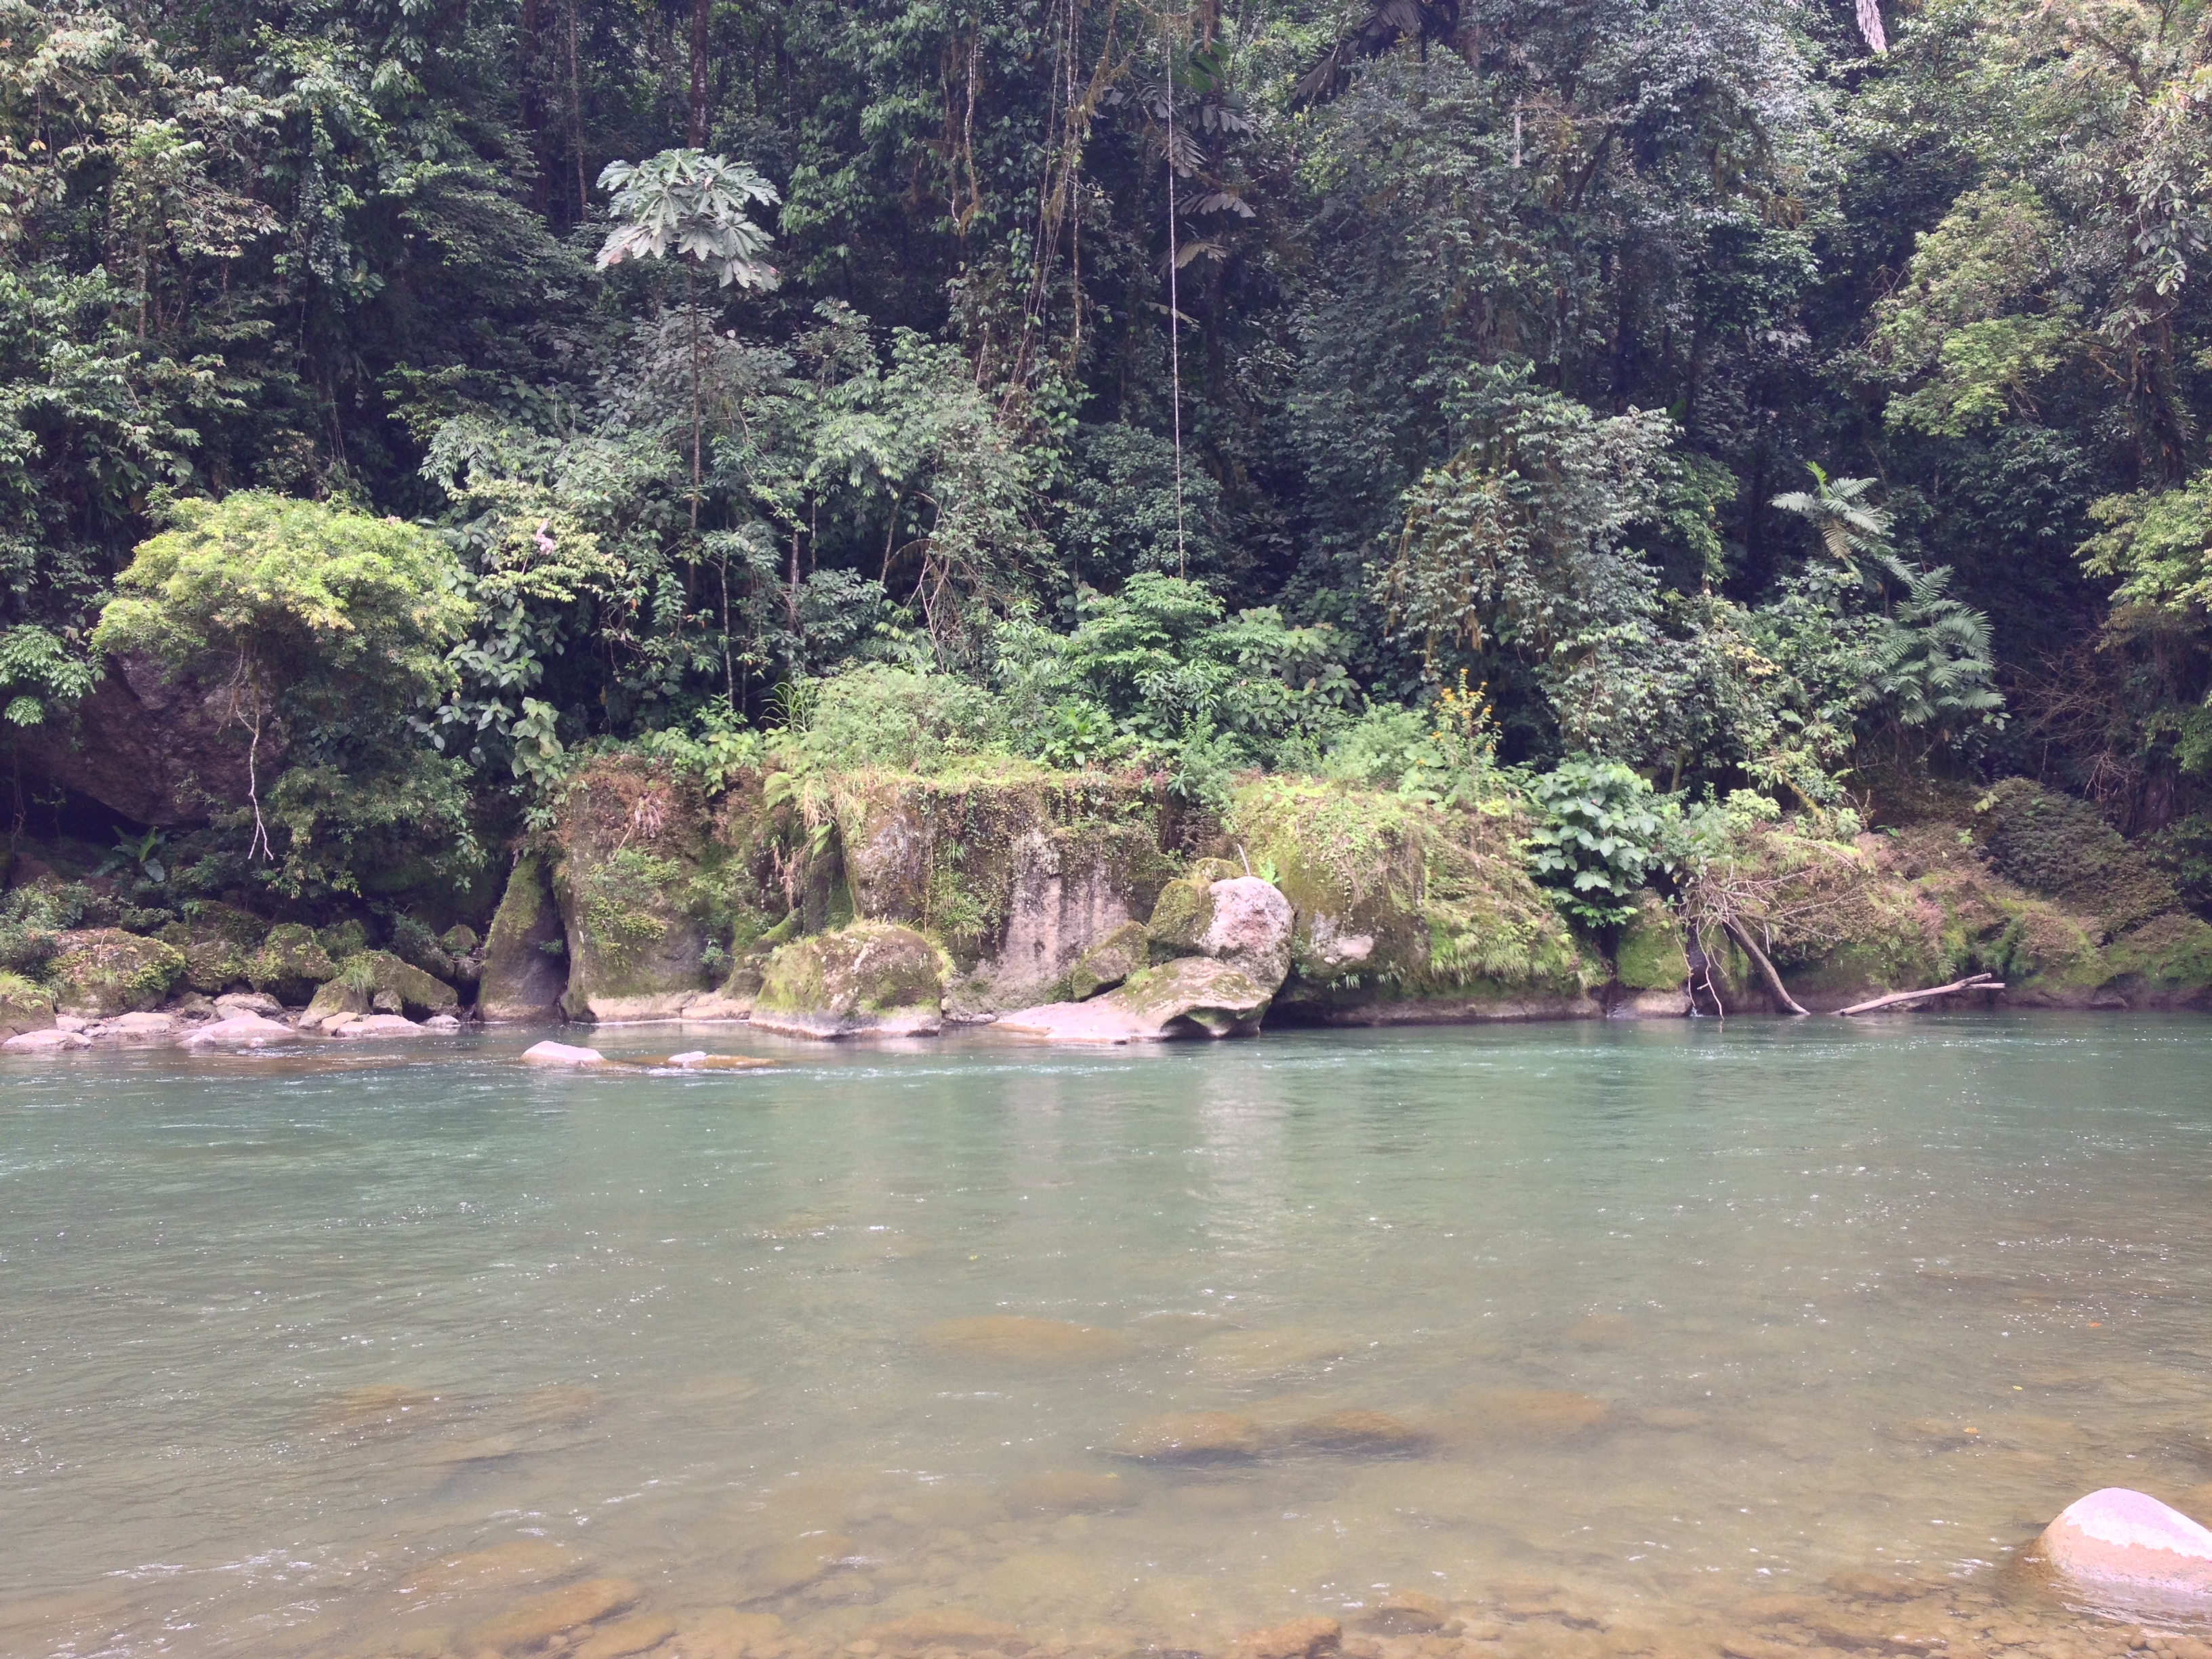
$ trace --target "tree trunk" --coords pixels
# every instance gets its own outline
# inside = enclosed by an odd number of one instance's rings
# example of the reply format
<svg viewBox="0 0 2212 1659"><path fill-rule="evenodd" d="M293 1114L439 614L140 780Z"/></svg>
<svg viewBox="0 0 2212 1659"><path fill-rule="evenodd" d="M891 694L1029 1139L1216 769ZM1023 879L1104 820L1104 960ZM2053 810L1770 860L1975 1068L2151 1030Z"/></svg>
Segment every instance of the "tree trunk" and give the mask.
<svg viewBox="0 0 2212 1659"><path fill-rule="evenodd" d="M689 143L693 149L705 149L708 137L708 54L711 0L693 0L690 43L690 115Z"/></svg>
<svg viewBox="0 0 2212 1659"><path fill-rule="evenodd" d="M531 208L542 219L550 216L550 179L548 173L543 103L538 78L541 27L541 0L523 0L520 15L516 67L521 118L536 166L531 183Z"/></svg>
<svg viewBox="0 0 2212 1659"><path fill-rule="evenodd" d="M692 467L690 514L690 527L696 534L698 526L699 507L702 475L702 370L699 306L696 295L696 272L687 261L687 308L690 313L692 437Z"/></svg>
<svg viewBox="0 0 2212 1659"><path fill-rule="evenodd" d="M1724 923L1727 931L1759 968L1773 996L1784 1009L1794 1016L1803 1017L1809 1013L1790 995L1771 962L1741 925L1733 921Z"/></svg>

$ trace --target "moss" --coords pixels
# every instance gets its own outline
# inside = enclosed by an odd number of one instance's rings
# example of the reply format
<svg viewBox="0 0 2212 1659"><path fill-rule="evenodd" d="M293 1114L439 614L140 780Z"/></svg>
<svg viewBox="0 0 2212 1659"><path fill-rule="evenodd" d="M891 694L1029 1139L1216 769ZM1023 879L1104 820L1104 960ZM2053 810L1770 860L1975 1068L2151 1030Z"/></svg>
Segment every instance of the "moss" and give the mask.
<svg viewBox="0 0 2212 1659"><path fill-rule="evenodd" d="M19 974L0 971L0 1040L33 1030L50 1029L54 1024L55 1005L51 992Z"/></svg>
<svg viewBox="0 0 2212 1659"><path fill-rule="evenodd" d="M2108 983L2132 1000L2164 1005L2200 1002L2212 994L2212 926L2193 915L2172 913L2151 919L2114 941L2102 955Z"/></svg>
<svg viewBox="0 0 2212 1659"><path fill-rule="evenodd" d="M2128 843L2090 805L2016 777L1994 787L1978 808L1976 833L1997 872L2031 893L2062 902L2070 909L2096 917L2115 933L2179 905L2179 895L2172 879L2145 853Z"/></svg>
<svg viewBox="0 0 2212 1659"><path fill-rule="evenodd" d="M1213 909L1210 872L1201 872L1172 880L1163 887L1151 915L1147 932L1153 954L1161 960L1195 953L1212 921Z"/></svg>
<svg viewBox="0 0 2212 1659"><path fill-rule="evenodd" d="M1246 784L1235 793L1224 828L1256 873L1276 883L1296 912L1292 980L1282 1000L1319 992L1458 996L1582 989L1591 974L1565 925L1530 880L1516 844L1518 823L1510 816L1449 809L1408 798L1307 780L1271 776Z"/></svg>
<svg viewBox="0 0 2212 1659"><path fill-rule="evenodd" d="M1615 977L1620 985L1632 991L1680 989L1687 981L1689 970L1682 931L1672 913L1656 895L1645 890L1637 896L1637 913L1622 929L1616 954Z"/></svg>
<svg viewBox="0 0 2212 1659"><path fill-rule="evenodd" d="M359 919L349 918L341 922L317 931L316 940L334 962L366 950L369 945L366 926Z"/></svg>
<svg viewBox="0 0 2212 1659"><path fill-rule="evenodd" d="M1146 924L1131 921L1107 933L1081 956L1068 975L1067 994L1072 1000L1084 1000L1120 984L1148 964L1152 939Z"/></svg>
<svg viewBox="0 0 2212 1659"><path fill-rule="evenodd" d="M919 1011L934 1018L952 968L941 948L915 930L887 922L860 921L833 933L808 936L780 947L768 958L756 1002L755 1015L796 1017L819 1035L862 1029L882 1016Z"/></svg>
<svg viewBox="0 0 2212 1659"><path fill-rule="evenodd" d="M289 923L273 927L247 963L246 978L253 988L273 996L289 1006L307 1002L316 987L337 975L337 964L310 928L301 924Z"/></svg>
<svg viewBox="0 0 2212 1659"><path fill-rule="evenodd" d="M151 1010L163 1001L185 973L184 954L165 942L108 927L64 933L49 972L58 1003L65 1012L103 1018L127 1012Z"/></svg>

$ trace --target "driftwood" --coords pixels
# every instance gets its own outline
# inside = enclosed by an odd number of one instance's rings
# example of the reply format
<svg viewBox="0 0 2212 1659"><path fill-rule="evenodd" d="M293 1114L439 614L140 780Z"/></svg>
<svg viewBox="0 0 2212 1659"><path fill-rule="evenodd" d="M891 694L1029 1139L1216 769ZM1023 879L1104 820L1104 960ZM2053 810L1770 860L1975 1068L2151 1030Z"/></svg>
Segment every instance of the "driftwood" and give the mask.
<svg viewBox="0 0 2212 1659"><path fill-rule="evenodd" d="M1731 918L1723 921L1725 929L1760 969L1773 996L1792 1016L1805 1017L1809 1012L1790 995L1771 962L1740 923Z"/></svg>
<svg viewBox="0 0 2212 1659"><path fill-rule="evenodd" d="M1988 973L1980 973L1942 986L1919 990L1892 994L1874 999L1837 1011L1838 1017L1848 1017L1874 1012L1886 1007L1914 1002L1967 990L2001 992L2007 988Z"/></svg>

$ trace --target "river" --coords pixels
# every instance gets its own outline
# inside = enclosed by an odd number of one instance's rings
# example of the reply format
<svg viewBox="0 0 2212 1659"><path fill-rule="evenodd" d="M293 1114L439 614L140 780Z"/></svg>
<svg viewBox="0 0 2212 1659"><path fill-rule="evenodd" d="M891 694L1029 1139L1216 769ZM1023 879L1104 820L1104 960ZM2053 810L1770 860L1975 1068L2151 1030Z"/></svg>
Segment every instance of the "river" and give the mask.
<svg viewBox="0 0 2212 1659"><path fill-rule="evenodd" d="M610 1054L699 1045L776 1058L776 1070L679 1077L533 1072L514 1058L537 1032L204 1058L152 1048L3 1062L0 1102L0 1654L344 1656L729 1654L1220 1652L1239 1632L1310 1615L1340 1620L1349 1651L1395 1659L1702 1659L1881 1646L1886 1633L2059 1659L2125 1650L2127 1630L2045 1601L2009 1565L2057 1508L2114 1483L2212 1515L2211 1022L2185 1017L1917 1015L1868 1022L1743 1020L1271 1034L1255 1041L1085 1053L990 1038L836 1048L639 1029L607 1036Z"/></svg>

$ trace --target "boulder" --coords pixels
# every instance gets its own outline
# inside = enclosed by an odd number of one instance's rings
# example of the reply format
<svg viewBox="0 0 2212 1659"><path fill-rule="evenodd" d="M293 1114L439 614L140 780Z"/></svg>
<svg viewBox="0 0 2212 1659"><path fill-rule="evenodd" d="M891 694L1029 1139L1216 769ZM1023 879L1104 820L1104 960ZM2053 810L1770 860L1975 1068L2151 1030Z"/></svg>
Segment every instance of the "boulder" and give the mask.
<svg viewBox="0 0 2212 1659"><path fill-rule="evenodd" d="M373 1013L331 1023L325 1028L329 1034L349 1038L374 1036L410 1036L422 1034L426 1028L400 1015L386 1013Z"/></svg>
<svg viewBox="0 0 2212 1659"><path fill-rule="evenodd" d="M29 980L12 973L0 972L0 1040L29 1032L52 1029L56 1019L52 994Z"/></svg>
<svg viewBox="0 0 2212 1659"><path fill-rule="evenodd" d="M1217 1037L1256 1032L1272 1000L1272 992L1227 963L1204 957L1188 957L1133 974L1118 990L1085 1001L1044 1005L1000 1016L997 1027L1016 1034L1067 1041L1123 1042L1202 1035Z"/></svg>
<svg viewBox="0 0 2212 1659"><path fill-rule="evenodd" d="M183 1039L186 1047L262 1047L294 1039L296 1035L290 1026L250 1011L240 1011L194 1030Z"/></svg>
<svg viewBox="0 0 2212 1659"><path fill-rule="evenodd" d="M593 1048L545 1041L534 1045L520 1057L525 1063L539 1066L595 1066L604 1063L604 1054Z"/></svg>
<svg viewBox="0 0 2212 1659"><path fill-rule="evenodd" d="M325 1007L322 1020L340 1011L365 1013L374 1011L420 1017L453 1011L459 1003L455 989L388 951L364 951L345 958L337 975L319 991L307 1017L314 1019L318 1006ZM354 1000L366 996L366 1006L352 1007Z"/></svg>
<svg viewBox="0 0 2212 1659"><path fill-rule="evenodd" d="M184 955L165 942L111 928L67 931L58 935L59 947L49 969L59 1009L84 1018L101 1018L126 1012L151 1010L166 999L185 971Z"/></svg>
<svg viewBox="0 0 2212 1659"><path fill-rule="evenodd" d="M237 992L216 997L213 1006L219 1017L228 1018L243 1013L252 1013L273 1019L283 1012L283 1006L276 999L259 992Z"/></svg>
<svg viewBox="0 0 2212 1659"><path fill-rule="evenodd" d="M487 1022L541 1021L556 1018L568 978L562 925L542 859L532 853L518 857L483 946L477 1006L479 1017Z"/></svg>
<svg viewBox="0 0 2212 1659"><path fill-rule="evenodd" d="M337 975L337 965L311 929L296 922L273 927L247 963L246 979L255 990L274 998L285 1006L307 1003L319 986Z"/></svg>
<svg viewBox="0 0 2212 1659"><path fill-rule="evenodd" d="M13 1036L0 1042L0 1050L19 1053L37 1053L90 1048L90 1041L80 1033L50 1028Z"/></svg>
<svg viewBox="0 0 2212 1659"><path fill-rule="evenodd" d="M1290 968L1293 914L1290 902L1273 884L1253 876L1240 876L1212 883L1209 922L1197 945L1200 953L1238 969L1273 994L1283 984Z"/></svg>
<svg viewBox="0 0 2212 1659"><path fill-rule="evenodd" d="M351 983L343 977L331 979L318 988L299 1022L303 1029L322 1029L337 1023L358 1018L371 1012L373 988L367 985Z"/></svg>
<svg viewBox="0 0 2212 1659"><path fill-rule="evenodd" d="M106 1034L117 1036L146 1038L167 1036L175 1034L178 1024L169 1014L158 1012L135 1012L121 1015L106 1023Z"/></svg>
<svg viewBox="0 0 2212 1659"><path fill-rule="evenodd" d="M246 981L252 955L268 931L264 921L237 907L207 900L188 904L186 920L162 928L160 937L184 953L186 964L183 982L193 990L206 994L220 993Z"/></svg>
<svg viewBox="0 0 2212 1659"><path fill-rule="evenodd" d="M934 1034L943 1027L942 999L949 965L939 946L913 929L889 923L862 921L832 933L803 938L778 948L769 958L750 1019L755 1027L787 1035L827 1039L862 1035L909 1036Z"/></svg>
<svg viewBox="0 0 2212 1659"><path fill-rule="evenodd" d="M1078 959L1069 975L1069 994L1075 1001L1083 1001L1120 985L1132 974L1143 969L1149 963L1150 939L1146 925L1131 921L1107 933Z"/></svg>
<svg viewBox="0 0 2212 1659"><path fill-rule="evenodd" d="M2079 1585L2115 1592L2148 1592L2160 1596L2200 1597L2212 1595L2212 1530L2147 1494L2125 1488L2112 1487L2094 1492L2069 1506L2042 1533L2036 1552L2051 1569Z"/></svg>

